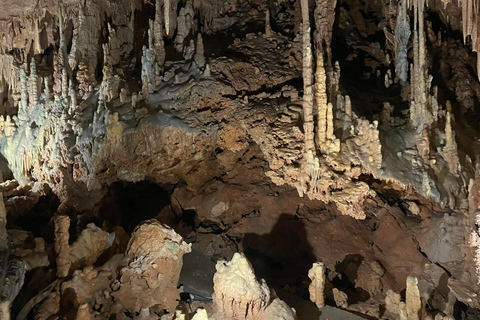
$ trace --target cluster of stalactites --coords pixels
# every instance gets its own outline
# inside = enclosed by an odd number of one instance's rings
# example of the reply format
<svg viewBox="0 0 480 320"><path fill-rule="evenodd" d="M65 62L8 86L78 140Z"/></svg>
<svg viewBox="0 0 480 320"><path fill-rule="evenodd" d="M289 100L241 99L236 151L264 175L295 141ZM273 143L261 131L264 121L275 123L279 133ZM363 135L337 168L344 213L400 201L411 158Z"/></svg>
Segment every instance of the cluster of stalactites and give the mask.
<svg viewBox="0 0 480 320"><path fill-rule="evenodd" d="M165 60L164 36L171 37L176 29L176 36L174 42L174 46L177 52L183 53L184 59L189 60L193 59L196 64L199 68L204 68L206 64L204 53L204 48L202 35L198 32L196 44L192 38L186 46L185 41L191 34L195 34L196 30L196 24L194 20L195 13L193 4L191 0L187 1L184 7L181 8L177 17L175 14L176 10L172 13L172 7L177 5L175 1L167 0L157 0L155 18L149 21L148 40L148 46L143 46L142 63L142 91L145 96L153 92L162 80L162 76ZM172 21L172 14L175 19L174 24Z"/></svg>
<svg viewBox="0 0 480 320"><path fill-rule="evenodd" d="M420 131L422 131L424 127L429 121L429 112L426 107L427 95L427 84L426 53L426 48L424 26L424 14L425 0L415 0L413 7L414 11L414 34L413 45L414 61L411 70L411 91L410 114L410 118L412 126Z"/></svg>
<svg viewBox="0 0 480 320"><path fill-rule="evenodd" d="M471 37L472 49L473 51L477 52L479 48L480 44L480 14L479 16L480 0L458 0L457 3L461 6L462 10L462 27L464 42L466 42L469 35ZM407 0L407 6L410 7L414 4L420 0ZM480 59L477 59L477 76L480 76ZM445 9L448 4L452 2L452 0L441 0ZM428 0L427 0L426 4L429 5Z"/></svg>
<svg viewBox="0 0 480 320"><path fill-rule="evenodd" d="M464 0L460 1L462 8L462 25L464 41L465 43L467 38L470 34L472 43L472 50L476 52L478 51L480 44L480 19L478 9L479 11L480 1L478 0ZM480 58L477 58L477 76L480 76Z"/></svg>
<svg viewBox="0 0 480 320"><path fill-rule="evenodd" d="M336 77L333 71L327 73L326 70L330 66L332 33L336 0L316 0L315 23L316 28L314 36L316 63L315 80L315 101L317 109L316 138L317 149L324 154L334 153L340 151L340 140L336 138L334 134L333 111L333 102L337 92L327 92L327 83L330 87L335 90ZM324 54L327 58L325 61Z"/></svg>

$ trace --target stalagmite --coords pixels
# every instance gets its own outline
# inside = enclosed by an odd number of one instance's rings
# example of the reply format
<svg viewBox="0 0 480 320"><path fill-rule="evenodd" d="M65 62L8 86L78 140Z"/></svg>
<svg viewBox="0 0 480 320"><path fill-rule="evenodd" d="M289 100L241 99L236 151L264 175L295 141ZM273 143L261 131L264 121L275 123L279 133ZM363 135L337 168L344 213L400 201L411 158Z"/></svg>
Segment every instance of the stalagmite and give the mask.
<svg viewBox="0 0 480 320"><path fill-rule="evenodd" d="M10 320L10 303L7 301L1 301L0 304L0 320Z"/></svg>
<svg viewBox="0 0 480 320"><path fill-rule="evenodd" d="M205 67L206 62L204 53L204 49L203 38L200 32L197 36L196 49L194 59L198 67L203 68Z"/></svg>
<svg viewBox="0 0 480 320"><path fill-rule="evenodd" d="M346 115L350 117L350 120L352 117L352 109L351 100L349 96L347 94L345 97L345 111Z"/></svg>
<svg viewBox="0 0 480 320"><path fill-rule="evenodd" d="M68 276L70 268L70 260L69 256L70 254L69 239L69 235L70 219L67 215L61 214L57 214L54 216L55 238L55 250L57 254L57 277L62 278Z"/></svg>
<svg viewBox="0 0 480 320"><path fill-rule="evenodd" d="M388 318L392 318L394 319L399 317L400 315L400 308L401 298L400 294L396 293L392 290L388 290L386 293L385 300L385 312L384 316Z"/></svg>
<svg viewBox="0 0 480 320"><path fill-rule="evenodd" d="M77 313L75 319L76 320L94 320L95 318L89 310L90 308L88 304L84 303L85 304L80 305L77 311Z"/></svg>
<svg viewBox="0 0 480 320"><path fill-rule="evenodd" d="M457 173L459 162L457 146L455 139L455 133L452 128L451 123L451 112L447 111L446 115L445 130L445 145L442 150L444 158L448 162L450 171L455 174ZM447 110L451 110L451 106L449 101L447 101Z"/></svg>
<svg viewBox="0 0 480 320"><path fill-rule="evenodd" d="M297 319L294 310L289 307L272 293L264 280L257 281L253 268L243 253L235 253L230 262L222 261L218 261L216 265L216 272L213 279L215 292L212 296L215 316L219 319L231 320L235 319L276 319L293 320Z"/></svg>
<svg viewBox="0 0 480 320"><path fill-rule="evenodd" d="M342 291L337 289L338 288L333 288L333 292L334 300L337 306L344 309L348 308L348 297L346 293Z"/></svg>
<svg viewBox="0 0 480 320"><path fill-rule="evenodd" d="M272 31L270 23L270 10L267 8L265 11L265 35L268 39L269 38L272 36Z"/></svg>
<svg viewBox="0 0 480 320"><path fill-rule="evenodd" d="M270 290L264 280L258 282L252 268L250 263L243 254L235 253L230 262L222 261L218 262L216 266L217 271L214 277L214 289L213 302L215 310L220 314L224 314L229 318L235 318L241 315L247 315L252 318L257 316L261 311L265 309L270 301Z"/></svg>
<svg viewBox="0 0 480 320"><path fill-rule="evenodd" d="M191 320L208 320L208 316L206 310L204 309L197 309L195 315L193 316Z"/></svg>
<svg viewBox="0 0 480 320"><path fill-rule="evenodd" d="M325 280L325 267L322 262L318 262L313 264L312 268L308 271L308 276L312 281L309 287L310 300L315 303L318 308L322 308L325 304L324 298Z"/></svg>
<svg viewBox="0 0 480 320"><path fill-rule="evenodd" d="M409 320L420 320L420 316L422 305L420 297L420 293L418 287L418 282L417 278L409 276L406 283L406 309L407 315Z"/></svg>

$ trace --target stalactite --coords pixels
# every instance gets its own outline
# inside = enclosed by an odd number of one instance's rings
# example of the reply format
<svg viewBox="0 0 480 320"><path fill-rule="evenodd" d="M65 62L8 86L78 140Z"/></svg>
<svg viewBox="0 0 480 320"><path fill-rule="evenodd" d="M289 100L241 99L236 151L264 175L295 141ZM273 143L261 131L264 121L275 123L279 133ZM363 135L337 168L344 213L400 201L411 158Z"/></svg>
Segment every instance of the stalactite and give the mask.
<svg viewBox="0 0 480 320"><path fill-rule="evenodd" d="M21 92L21 98L19 106L21 106L21 108L18 113L24 113L22 114L28 115L28 108L29 110L28 101L28 86L26 72L25 73L25 68L22 64L22 66L20 66L20 72Z"/></svg>
<svg viewBox="0 0 480 320"><path fill-rule="evenodd" d="M164 14L165 28L167 36L171 35L170 34L170 1L172 0L165 0L163 1L164 7Z"/></svg>
<svg viewBox="0 0 480 320"><path fill-rule="evenodd" d="M175 40L175 44L174 46L177 52L181 52L183 51L184 43L185 38L188 36L188 32L186 24L186 12L185 7L181 8L179 14L177 18L177 34ZM170 0L165 0L166 3Z"/></svg>
<svg viewBox="0 0 480 320"><path fill-rule="evenodd" d="M38 78L35 59L32 59L31 63L30 64L30 72L28 89L29 107L29 111L33 110L37 103L38 97Z"/></svg>
<svg viewBox="0 0 480 320"><path fill-rule="evenodd" d="M153 35L154 43L153 41L154 47L156 63L162 68L165 61L165 51L162 30L162 23L161 4L162 0L156 0L156 11L155 18L153 24Z"/></svg>
<svg viewBox="0 0 480 320"><path fill-rule="evenodd" d="M302 70L304 86L303 105L304 124L305 146L306 150L309 151L314 152L315 148L314 143L314 134L313 111L313 79L312 56L310 33L310 26L308 2L307 0L301 0L302 20L302 44L303 66Z"/></svg>
<svg viewBox="0 0 480 320"><path fill-rule="evenodd" d="M395 32L395 50L396 56L395 69L397 77L403 82L407 81L408 77L408 69L407 48L409 39L411 34L409 21L408 17L407 12L406 0L398 2L398 15L396 23Z"/></svg>

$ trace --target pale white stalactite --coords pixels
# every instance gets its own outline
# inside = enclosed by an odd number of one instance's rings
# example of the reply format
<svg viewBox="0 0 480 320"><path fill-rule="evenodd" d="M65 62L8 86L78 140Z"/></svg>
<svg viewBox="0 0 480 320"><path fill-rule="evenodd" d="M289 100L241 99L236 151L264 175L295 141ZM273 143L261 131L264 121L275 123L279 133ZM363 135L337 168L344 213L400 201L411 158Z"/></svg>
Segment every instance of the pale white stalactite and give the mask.
<svg viewBox="0 0 480 320"><path fill-rule="evenodd" d="M37 54L41 54L42 52L41 46L40 43L40 35L39 31L38 26L39 21L35 20L33 21L34 25L34 53Z"/></svg>
<svg viewBox="0 0 480 320"><path fill-rule="evenodd" d="M165 28L167 36L170 35L170 0L164 0L164 14Z"/></svg>
<svg viewBox="0 0 480 320"><path fill-rule="evenodd" d="M21 101L20 99L21 110L19 110L19 112L21 111L28 114L28 89L27 78L25 70L25 66L21 65L20 68L20 72L21 92Z"/></svg>
<svg viewBox="0 0 480 320"><path fill-rule="evenodd" d="M419 39L418 37L419 45L418 43L419 49L419 63L420 63L418 72L419 78L420 102L424 108L426 101L426 71L427 73L426 64L426 42L425 35L424 20L425 0L417 0L418 6L418 18L419 26L418 31Z"/></svg>
<svg viewBox="0 0 480 320"><path fill-rule="evenodd" d="M304 86L303 106L304 124L305 146L306 150L314 152L315 148L314 143L314 134L313 111L313 79L312 56L310 30L309 9L307 0L301 0L302 22L302 46L303 64L302 71Z"/></svg>
<svg viewBox="0 0 480 320"><path fill-rule="evenodd" d="M33 57L30 64L30 72L28 88L29 106L29 111L30 111L36 106L38 98L38 78L35 59Z"/></svg>

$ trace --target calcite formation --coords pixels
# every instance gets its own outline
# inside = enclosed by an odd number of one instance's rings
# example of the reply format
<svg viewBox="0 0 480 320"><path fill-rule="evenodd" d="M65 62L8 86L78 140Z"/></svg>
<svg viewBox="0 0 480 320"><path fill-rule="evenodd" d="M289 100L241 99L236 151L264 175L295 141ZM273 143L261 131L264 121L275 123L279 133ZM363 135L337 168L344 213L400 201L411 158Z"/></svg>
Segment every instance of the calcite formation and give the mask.
<svg viewBox="0 0 480 320"><path fill-rule="evenodd" d="M318 308L322 308L325 304L325 296L324 292L325 288L325 267L323 263L319 262L313 264L312 268L308 271L308 276L312 281L309 287L310 300L315 303Z"/></svg>
<svg viewBox="0 0 480 320"><path fill-rule="evenodd" d="M314 1L108 0L19 1L3 0L0 6L0 171L6 182L0 179L0 317L47 319L54 317L85 319L127 318L136 319L172 318L215 319L295 319L297 314L254 274L253 267L280 293L304 298L308 281L311 301L320 309L328 300L342 308L372 316L396 319L451 318L457 300L470 310L480 307L480 145L479 141L480 61L475 53L479 46L478 0L318 0ZM183 256L194 249L218 264L211 288L202 288L205 309L190 310L190 301L177 301ZM396 293L406 289L405 301Z"/></svg>
<svg viewBox="0 0 480 320"><path fill-rule="evenodd" d="M216 272L214 278L214 287L213 304L216 316L219 319L274 319L278 317L285 319L296 319L295 311L290 308L282 301L274 296L264 280L257 281L253 268L250 263L243 254L235 253L231 261L219 261L216 266Z"/></svg>

